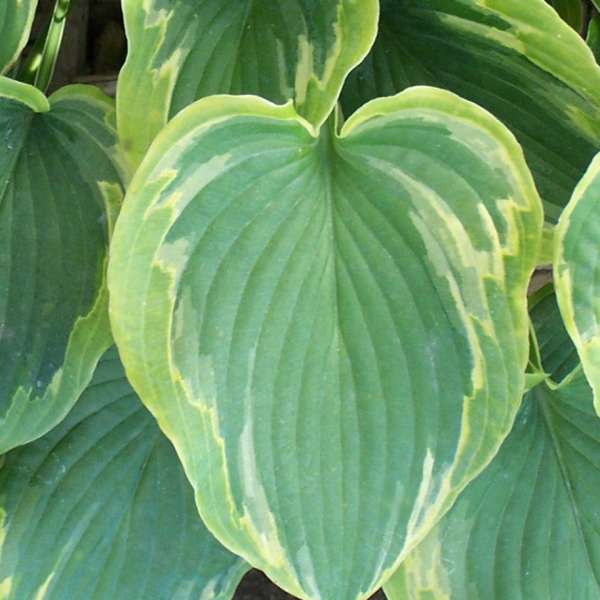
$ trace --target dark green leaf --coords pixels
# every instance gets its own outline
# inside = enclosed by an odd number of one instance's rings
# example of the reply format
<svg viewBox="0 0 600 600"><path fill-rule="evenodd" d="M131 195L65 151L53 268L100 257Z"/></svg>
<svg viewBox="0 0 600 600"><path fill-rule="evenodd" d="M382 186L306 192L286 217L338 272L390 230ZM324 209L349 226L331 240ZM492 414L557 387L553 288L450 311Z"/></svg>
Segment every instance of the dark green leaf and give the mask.
<svg viewBox="0 0 600 600"><path fill-rule="evenodd" d="M0 4L0 74L5 73L17 59L20 53L27 42L38 1L36 0L3 0Z"/></svg>
<svg viewBox="0 0 600 600"><path fill-rule="evenodd" d="M110 349L100 362L91 383L67 418L57 427L37 441L8 453L0 472L0 596L5 600L43 599L48 600L187 600L229 600L246 567L242 560L225 550L208 532L197 515L192 491L170 443L161 433L150 414L145 410L128 384L116 352Z"/></svg>
<svg viewBox="0 0 600 600"><path fill-rule="evenodd" d="M420 88L369 104L347 121L339 135L331 122L320 131L298 116L291 105L278 107L258 98L215 97L202 100L180 114L159 136L134 178L116 228L109 269L112 326L132 382L177 448L196 491L200 511L212 533L283 587L299 597L350 600L366 597L447 508L464 485L486 465L509 430L522 396L528 344L526 291L541 237L542 208L519 146L505 127L483 110L443 90Z"/></svg>

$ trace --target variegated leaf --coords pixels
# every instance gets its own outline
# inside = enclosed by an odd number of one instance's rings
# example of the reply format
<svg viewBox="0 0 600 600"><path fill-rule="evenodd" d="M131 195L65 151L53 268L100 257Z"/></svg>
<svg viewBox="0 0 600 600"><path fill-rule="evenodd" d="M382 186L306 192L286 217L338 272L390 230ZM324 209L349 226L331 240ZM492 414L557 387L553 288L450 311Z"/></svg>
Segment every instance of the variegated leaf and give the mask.
<svg viewBox="0 0 600 600"><path fill-rule="evenodd" d="M194 0L124 0L123 5L129 46L127 62L119 78L117 97L119 134L135 165L140 161L152 140L167 120L196 99L218 93L256 94L278 103L294 99L299 113L318 126L332 110L345 77L366 55L375 37L378 12L378 0Z"/></svg>
<svg viewBox="0 0 600 600"><path fill-rule="evenodd" d="M114 112L112 103L95 88L80 86L67 87L48 99L35 88L6 79L0 79L0 246L0 453L40 436L62 419L90 380L97 361L111 342L108 318L105 273L109 232L123 194L115 147Z"/></svg>
<svg viewBox="0 0 600 600"><path fill-rule="evenodd" d="M598 510L598 497L600 493L600 420L594 414L591 389L579 369L554 390L542 383L526 396L512 431L497 456L481 475L465 489L451 510L408 558L384 588L389 600L507 600L595 600L600 597L600 514ZM553 322L556 329L553 335L539 331L541 339L553 339L555 343L541 350L544 364L554 364L559 373L570 370L573 349L551 296L546 296L547 302L537 303L532 310L532 320L548 330Z"/></svg>
<svg viewBox="0 0 600 600"><path fill-rule="evenodd" d="M590 48L596 59L596 63L600 62L600 15L596 13L592 17L588 25L588 29L586 39L586 43Z"/></svg>
<svg viewBox="0 0 600 600"><path fill-rule="evenodd" d="M584 21L584 16L583 5L586 0L549 0L549 4L555 9L562 19L578 32L582 29Z"/></svg>
<svg viewBox="0 0 600 600"><path fill-rule="evenodd" d="M38 0L3 0L0 3L0 74L5 73L17 59L28 40Z"/></svg>
<svg viewBox="0 0 600 600"><path fill-rule="evenodd" d="M298 116L291 105L276 106L257 98L214 97L202 100L180 114L159 136L134 178L116 228L109 268L112 327L131 381L175 445L194 486L199 509L209 528L224 544L267 573L277 584L303 599L350 600L367 597L396 566L400 559L446 510L462 487L487 464L510 428L522 394L528 343L526 291L541 237L542 207L518 145L505 127L481 109L443 90L419 88L368 104L338 130L331 121L320 131Z"/></svg>
<svg viewBox="0 0 600 600"><path fill-rule="evenodd" d="M229 600L241 576L248 567L240 559L223 548L204 527L196 511L193 493L170 442L161 433L152 417L143 407L126 381L116 350L109 350L99 363L91 383L66 419L57 427L35 442L6 454L0 473L0 596L5 600L123 600Z"/></svg>
<svg viewBox="0 0 600 600"><path fill-rule="evenodd" d="M556 222L574 187L600 146L600 70L586 44L557 14L544 0L382 0L379 33L371 53L361 66L350 75L342 96L344 111L348 114L372 98L394 94L411 85L423 84L443 87L473 101L491 112L511 129L521 144L543 200L547 221Z"/></svg>
<svg viewBox="0 0 600 600"><path fill-rule="evenodd" d="M564 343L569 338L560 315L553 284L549 282L530 299L530 315L535 334L535 341L540 358L540 365L549 380L551 386L559 384L569 377L573 376L575 371L580 370L580 362L576 349L572 343Z"/></svg>
<svg viewBox="0 0 600 600"><path fill-rule="evenodd" d="M600 242L600 156L598 154L574 191L572 199L562 215L555 236L555 253L554 266L558 300L566 328L576 347L584 369L594 393L596 410L600 415L600 296L597 291Z"/></svg>

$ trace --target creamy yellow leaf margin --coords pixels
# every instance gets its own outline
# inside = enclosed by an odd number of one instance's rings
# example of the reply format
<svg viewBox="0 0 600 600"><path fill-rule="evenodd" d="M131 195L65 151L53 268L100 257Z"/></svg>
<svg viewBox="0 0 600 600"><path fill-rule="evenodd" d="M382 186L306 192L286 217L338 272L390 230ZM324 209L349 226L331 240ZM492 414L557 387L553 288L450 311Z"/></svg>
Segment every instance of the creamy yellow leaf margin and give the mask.
<svg viewBox="0 0 600 600"><path fill-rule="evenodd" d="M578 352L583 368L594 394L594 408L600 416L600 293L599 289L600 243L600 154L594 158L587 171L575 189L572 198L562 214L556 229L554 244L554 275L558 302L565 326Z"/></svg>
<svg viewBox="0 0 600 600"><path fill-rule="evenodd" d="M37 393L35 387L20 387L15 391L6 414L0 421L0 452L4 452L40 437L65 416L91 379L99 359L112 343L108 313L108 293L105 275L95 301L88 314L80 316L73 325L65 351L64 360L41 395ZM0 81L0 97L23 103L36 113L49 113L53 107L66 103L77 104L80 109L96 111L102 115L103 126L116 137L114 101L94 86L80 85L65 86L48 98L40 91L32 86L2 77ZM98 181L98 189L104 201L109 235L112 231L123 197L123 189L119 183ZM128 179L125 161L117 145L103 149L119 171L123 183Z"/></svg>
<svg viewBox="0 0 600 600"><path fill-rule="evenodd" d="M18 58L28 40L38 2L38 0L3 0L3 5L0 11L0 74L4 74L13 64Z"/></svg>
<svg viewBox="0 0 600 600"><path fill-rule="evenodd" d="M185 375L174 362L172 340L176 328L191 326L177 322L175 311L177 282L181 274L178 264L186 258L187 247L183 244L162 245L162 239L190 200L175 189L166 197L160 195L179 174L171 161L217 123L247 116L297 124L309 136L316 138L320 131L297 114L291 103L279 107L256 97L208 97L185 110L159 135L132 182L116 232L109 267L110 308L112 328L131 382L174 444L196 491L200 512L211 530L226 546L261 568L290 592L304 598L319 598L318 591L300 587L296 575L285 566L289 561L276 524L267 506L260 523L233 499L223 434L214 398L195 396ZM518 145L507 129L483 110L445 91L431 88L415 88L392 98L374 101L348 120L338 137L343 139L378 117L402 110L422 114L443 123L444 115L498 141L497 160L508 162L519 198L504 199L499 209L508 224L525 212L529 221L525 232L509 225L510 234L502 245L496 241L499 256L464 255L465 265L474 268L478 260L490 260L490 277L502 276L502 261L507 258L514 278L506 292L518 340L512 339L515 360L523 372L527 359L528 326L525 288L536 261L542 229L542 206ZM474 402L481 387L485 385L483 359L473 366L472 379L474 395L464 399L463 424L454 462L438 492L430 486L432 459L423 464L423 483L408 528L412 537L395 562L382 571L360 598L364 598L394 571L399 562L447 510L462 488L485 467L510 428L524 388L524 375L508 382L512 403L493 407L493 419L499 433L494 442L473 430L470 412L479 410ZM475 326L493 335L495 326L488 317L480 318L479 306L471 305L468 296L459 299L469 342L476 351ZM226 156L218 156L197 168L196 178L205 184L215 178L228 162ZM210 380L214 367L207 355L196 360L205 380ZM255 489L254 506L264 505L260 487ZM150 238L141 239L140 227L150 227ZM220 515L211 511L207 507L211 502L221 507ZM232 535L232 522L241 535ZM250 443L243 434L239 444ZM190 302L184 295L180 303ZM204 472L202 482L196 475Z"/></svg>

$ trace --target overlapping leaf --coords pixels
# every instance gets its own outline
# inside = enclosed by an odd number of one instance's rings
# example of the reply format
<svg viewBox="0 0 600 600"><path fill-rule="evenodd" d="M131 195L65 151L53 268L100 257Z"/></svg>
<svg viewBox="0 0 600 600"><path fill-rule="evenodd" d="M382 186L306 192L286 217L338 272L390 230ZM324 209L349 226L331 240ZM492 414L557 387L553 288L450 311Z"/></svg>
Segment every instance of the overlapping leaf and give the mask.
<svg viewBox="0 0 600 600"><path fill-rule="evenodd" d="M542 0L382 0L379 34L370 55L349 78L342 97L345 114L349 114L368 99L394 94L409 86L419 84L435 85L455 92L489 110L513 131L522 145L545 206L546 219L556 222L573 189L599 147L600 131L600 71L584 41Z"/></svg>
<svg viewBox="0 0 600 600"><path fill-rule="evenodd" d="M242 560L226 551L204 527L195 509L193 493L170 442L161 433L152 417L143 407L128 384L115 350L109 350L100 362L91 383L67 418L55 429L31 444L8 453L0 470L0 595L4 600L39 598L46 600L69 600L79 598L102 600L229 599L246 567Z"/></svg>
<svg viewBox="0 0 600 600"><path fill-rule="evenodd" d="M375 36L378 11L378 0L199 0L192 2L188 0L124 0L123 5L129 46L127 62L120 76L117 96L119 131L124 145L137 165L152 140L169 118L198 98L219 93L256 94L275 102L284 102L293 97L300 114L318 125L325 119L335 104L339 91L348 72L364 58Z"/></svg>
<svg viewBox="0 0 600 600"><path fill-rule="evenodd" d="M441 89L419 88L368 104L336 133L332 122L318 132L289 106L275 106L257 98L214 97L198 102L175 119L157 139L133 181L115 232L109 269L112 326L131 381L177 447L196 492L201 515L216 536L283 587L303 598L349 600L366 596L449 505L461 488L491 459L510 427L521 398L527 353L526 287L537 253L542 220L541 205L520 149L509 132L486 112Z"/></svg>
<svg viewBox="0 0 600 600"><path fill-rule="evenodd" d="M574 29L579 32L582 29L584 20L583 4L582 0L550 0L549 3L558 13L562 19L566 22Z"/></svg>
<svg viewBox="0 0 600 600"><path fill-rule="evenodd" d="M553 385L560 384L568 377L573 376L574 372L580 368L580 361L575 347L570 343L566 343L568 336L560 315L553 284L549 283L537 292L530 300L530 314L535 333L535 340L536 348L540 358L540 367Z"/></svg>
<svg viewBox="0 0 600 600"><path fill-rule="evenodd" d="M37 5L37 0L3 0L0 4L0 74L4 73L16 60L27 42Z"/></svg>
<svg viewBox="0 0 600 600"><path fill-rule="evenodd" d="M560 219L555 238L555 277L559 304L566 328L576 347L586 374L594 391L596 409L600 414L600 306L598 288L599 283L598 272L600 245L600 155L595 158L586 174L578 185L569 204Z"/></svg>
<svg viewBox="0 0 600 600"><path fill-rule="evenodd" d="M111 341L108 319L105 271L109 231L123 192L115 154L116 134L112 123L114 115L112 104L97 90L81 86L67 87L49 99L34 88L3 78L0 82L0 233L0 453L34 439L49 430L65 415L90 380L97 361Z"/></svg>
<svg viewBox="0 0 600 600"><path fill-rule="evenodd" d="M467 487L450 511L410 556L386 586L386 594L390 600L461 598L465 600L561 600L565 599L594 600L600 597L600 516L597 499L600 492L600 421L594 413L590 386L580 372L553 392L543 383L527 395L513 429L497 456L481 475ZM560 370L568 367L572 347L556 309L540 304L533 308L533 322L543 321L546 329L551 317L557 327L553 339L562 339L564 363L556 362ZM541 357L549 362L555 361L556 352L553 347Z"/></svg>

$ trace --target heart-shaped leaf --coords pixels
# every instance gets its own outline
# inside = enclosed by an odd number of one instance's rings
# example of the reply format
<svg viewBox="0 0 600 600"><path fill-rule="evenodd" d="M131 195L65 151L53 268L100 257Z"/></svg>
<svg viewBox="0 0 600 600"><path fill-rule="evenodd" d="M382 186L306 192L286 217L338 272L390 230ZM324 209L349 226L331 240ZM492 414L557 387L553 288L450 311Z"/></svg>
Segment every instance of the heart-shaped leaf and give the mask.
<svg viewBox="0 0 600 600"><path fill-rule="evenodd" d="M349 78L342 97L344 110L348 114L372 98L394 94L409 86L419 84L435 85L452 91L486 108L510 128L521 143L543 200L547 220L556 222L573 189L599 147L600 131L600 70L584 41L542 0L382 0L379 34L370 55Z"/></svg>
<svg viewBox="0 0 600 600"><path fill-rule="evenodd" d="M598 497L600 493L600 420L594 414L591 389L580 371L554 391L542 384L527 395L513 429L497 456L479 477L466 488L450 511L409 557L384 588L390 600L430 599L440 600L449 598L503 600L594 600L600 597L600 514L598 510ZM568 364L571 345L557 310L541 304L533 308L533 321L553 319L556 329L555 339L561 339L566 362L557 366L564 370ZM551 361L555 351L550 348L550 354L542 353L542 359Z"/></svg>
<svg viewBox="0 0 600 600"><path fill-rule="evenodd" d="M174 450L128 384L115 350L109 350L99 363L91 383L66 419L57 427L35 442L6 454L0 473L0 594L4 600L39 598L54 600L82 598L93 600L125 599L132 600L198 599L225 600L230 598L246 566L241 559L225 550L209 533L197 515L192 491Z"/></svg>
<svg viewBox="0 0 600 600"><path fill-rule="evenodd" d="M528 335L526 289L538 249L542 220L541 204L517 143L505 127L481 109L443 90L419 88L365 105L337 134L331 121L320 132L296 114L291 105L276 106L258 98L213 97L199 101L176 118L158 138L134 178L116 228L109 268L112 324L130 379L178 450L195 489L202 517L216 536L283 587L301 598L362 598L375 589L400 558L448 507L458 492L490 460L510 428L522 394Z"/></svg>
<svg viewBox="0 0 600 600"><path fill-rule="evenodd" d="M219 93L256 94L275 102L283 102L293 98L300 114L318 126L323 122L334 106L345 77L366 55L376 35L378 12L378 0L196 0L153 0L146 2L123 0L123 6L129 46L127 62L120 76L117 94L119 132L124 146L137 165L150 143L169 118L198 98Z"/></svg>
<svg viewBox="0 0 600 600"><path fill-rule="evenodd" d="M561 217L555 236L555 278L560 309L568 332L576 347L584 369L594 393L596 410L600 415L600 304L597 290L600 241L599 231L600 219L600 155L598 155L576 188L569 204Z"/></svg>
<svg viewBox="0 0 600 600"><path fill-rule="evenodd" d="M0 155L0 453L40 436L62 419L88 383L99 358L111 343L108 319L105 271L109 231L123 194L116 162L116 133L112 124L114 115L113 104L95 88L79 86L65 88L48 99L35 88L6 79L0 79L0 138L3 149Z"/></svg>
<svg viewBox="0 0 600 600"><path fill-rule="evenodd" d="M0 6L0 74L5 73L17 59L28 40L37 4L37 0L3 0Z"/></svg>

